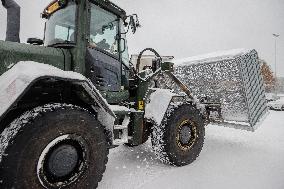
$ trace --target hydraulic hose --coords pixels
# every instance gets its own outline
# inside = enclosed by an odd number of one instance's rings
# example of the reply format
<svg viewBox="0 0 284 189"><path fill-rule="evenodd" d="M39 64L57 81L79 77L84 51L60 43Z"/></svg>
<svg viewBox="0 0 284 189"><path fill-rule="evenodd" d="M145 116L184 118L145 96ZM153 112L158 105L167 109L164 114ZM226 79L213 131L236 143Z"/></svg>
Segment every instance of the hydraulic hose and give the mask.
<svg viewBox="0 0 284 189"><path fill-rule="evenodd" d="M150 51L154 53L156 57L160 59L161 60L162 59L158 52L152 48L147 48L142 51L140 53L137 60L136 69L136 70L138 74L140 70L140 66L142 55L143 55L145 51Z"/></svg>

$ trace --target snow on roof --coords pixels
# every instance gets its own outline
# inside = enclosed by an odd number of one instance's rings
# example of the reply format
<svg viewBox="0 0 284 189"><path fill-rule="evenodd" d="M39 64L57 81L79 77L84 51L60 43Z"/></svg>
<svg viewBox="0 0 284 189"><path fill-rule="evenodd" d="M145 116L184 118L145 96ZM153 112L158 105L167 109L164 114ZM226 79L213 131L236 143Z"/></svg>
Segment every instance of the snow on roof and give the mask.
<svg viewBox="0 0 284 189"><path fill-rule="evenodd" d="M244 49L232 49L234 50L220 51L196 56L180 59L175 59L173 62L178 66L183 66L191 64L196 64L212 62L220 61L225 60L230 60L242 55L243 55L251 51L252 50Z"/></svg>

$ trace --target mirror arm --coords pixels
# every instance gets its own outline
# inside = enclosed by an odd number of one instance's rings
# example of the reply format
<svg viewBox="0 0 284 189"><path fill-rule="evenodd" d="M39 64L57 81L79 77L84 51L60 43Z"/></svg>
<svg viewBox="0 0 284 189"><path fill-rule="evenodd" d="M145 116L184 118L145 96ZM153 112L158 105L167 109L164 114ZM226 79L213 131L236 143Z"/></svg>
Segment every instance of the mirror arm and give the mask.
<svg viewBox="0 0 284 189"><path fill-rule="evenodd" d="M122 34L125 34L129 32L130 26L132 30L133 35L135 33L136 33L137 28L140 27L141 27L139 20L139 18L137 14L131 14L133 15L129 15L125 17L124 18L124 25L127 26L127 31L124 33ZM130 19L129 23L128 23L125 21L129 18Z"/></svg>
<svg viewBox="0 0 284 189"><path fill-rule="evenodd" d="M126 32L120 34L123 35L124 35L128 33L129 31L130 25L128 25L127 28Z"/></svg>
<svg viewBox="0 0 284 189"><path fill-rule="evenodd" d="M141 27L139 20L139 18L137 14L135 14L131 15L136 17L136 27Z"/></svg>

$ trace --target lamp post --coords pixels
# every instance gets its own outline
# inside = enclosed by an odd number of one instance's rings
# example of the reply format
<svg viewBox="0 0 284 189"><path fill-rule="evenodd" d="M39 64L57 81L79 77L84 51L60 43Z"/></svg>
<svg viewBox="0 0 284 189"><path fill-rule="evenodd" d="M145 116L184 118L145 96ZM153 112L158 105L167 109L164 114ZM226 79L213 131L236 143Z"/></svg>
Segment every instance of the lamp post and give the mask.
<svg viewBox="0 0 284 189"><path fill-rule="evenodd" d="M275 40L275 88L274 86L275 90L275 94L277 97L277 38L281 35L277 34L273 34L273 36Z"/></svg>

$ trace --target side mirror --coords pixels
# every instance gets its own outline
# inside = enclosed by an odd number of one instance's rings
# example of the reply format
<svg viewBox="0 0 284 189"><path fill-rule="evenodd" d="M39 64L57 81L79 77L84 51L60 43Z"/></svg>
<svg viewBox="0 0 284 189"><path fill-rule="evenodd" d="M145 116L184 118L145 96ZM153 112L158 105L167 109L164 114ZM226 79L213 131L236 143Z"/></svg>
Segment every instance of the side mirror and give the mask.
<svg viewBox="0 0 284 189"><path fill-rule="evenodd" d="M127 27L128 27L126 33L125 31L125 35L127 32L128 34L129 28L131 28L133 35L136 32L138 27L142 27L141 26L139 22L138 15L136 14L132 14L134 15L127 16L124 21L124 26ZM129 22L126 21L127 18L129 18Z"/></svg>
<svg viewBox="0 0 284 189"><path fill-rule="evenodd" d="M133 35L135 32L136 34L137 28L136 23L134 18L132 15L130 18L129 24L132 30Z"/></svg>
<svg viewBox="0 0 284 189"><path fill-rule="evenodd" d="M34 38L28 38L27 41L27 43L34 45L43 45L43 40L42 39Z"/></svg>

